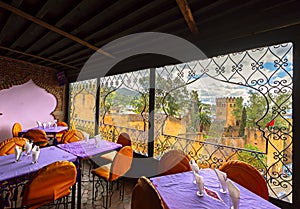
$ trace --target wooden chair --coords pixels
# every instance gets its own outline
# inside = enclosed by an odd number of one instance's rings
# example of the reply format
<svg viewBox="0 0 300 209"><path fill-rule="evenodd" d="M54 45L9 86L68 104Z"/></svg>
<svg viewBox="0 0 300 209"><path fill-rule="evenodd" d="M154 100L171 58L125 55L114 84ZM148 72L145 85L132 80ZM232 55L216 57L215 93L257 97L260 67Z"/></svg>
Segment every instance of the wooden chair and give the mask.
<svg viewBox="0 0 300 209"><path fill-rule="evenodd" d="M59 121L56 123L57 125L58 126L68 127L68 124L67 123L62 121Z"/></svg>
<svg viewBox="0 0 300 209"><path fill-rule="evenodd" d="M223 164L219 169L227 174L227 177L244 187L256 194L269 201L269 197L267 185L265 180L262 175L258 172L259 171L249 164L245 162L244 162L236 160L232 161L229 161Z"/></svg>
<svg viewBox="0 0 300 209"><path fill-rule="evenodd" d="M19 147L24 147L26 143L26 141L29 141L25 138L19 137L15 137L4 140L0 144L0 156L12 154L14 154L15 151L14 150L16 145L21 146Z"/></svg>
<svg viewBox="0 0 300 209"><path fill-rule="evenodd" d="M118 138L117 143L122 145L122 147L129 146L131 146L131 142L130 137L128 134L123 132L123 133L120 134ZM117 152L118 151L115 150L111 151L100 156L102 158L106 160L113 161L114 158L117 153Z"/></svg>
<svg viewBox="0 0 300 209"><path fill-rule="evenodd" d="M33 143L33 144L38 145L41 147L47 146L49 143L49 141L46 134L44 130L34 129L30 129L32 130L28 130L23 136L23 137L28 139L34 142Z"/></svg>
<svg viewBox="0 0 300 209"><path fill-rule="evenodd" d="M66 143L76 142L84 139L84 137L83 133L79 130L69 130L67 131L66 131L63 135L61 139L61 143L67 144Z"/></svg>
<svg viewBox="0 0 300 209"><path fill-rule="evenodd" d="M163 155L159 161L158 166L158 174L161 175L166 175L178 173L192 170L190 165L188 156L185 155L183 151L177 150L171 150L169 151Z"/></svg>
<svg viewBox="0 0 300 209"><path fill-rule="evenodd" d="M138 183L134 186L132 194L131 205L131 209L166 209L168 208L160 196L160 195L149 179L144 176L143 176L138 179Z"/></svg>
<svg viewBox="0 0 300 209"><path fill-rule="evenodd" d="M62 137L65 132L67 132L67 130L63 130L65 131L62 131L56 134L55 137L58 143L61 143ZM57 125L58 126L68 127L68 124L67 123L62 121L59 121L56 123Z"/></svg>
<svg viewBox="0 0 300 209"><path fill-rule="evenodd" d="M13 137L18 137L19 132L22 131L22 125L20 123L16 122L15 124L14 122L12 129L12 133Z"/></svg>
<svg viewBox="0 0 300 209"><path fill-rule="evenodd" d="M22 201L22 206L28 208L33 209L38 208L61 198L69 195L71 191L70 192L70 187L76 183L77 171L75 166L73 163L66 161L59 161L46 166L39 170L33 177L29 183L25 186L24 193Z"/></svg>
<svg viewBox="0 0 300 209"><path fill-rule="evenodd" d="M129 146L125 146L119 150L117 154L114 158L112 162L101 166L91 171L93 175L93 197L92 201L94 201L96 196L97 190L95 192L95 186L94 181L96 175L98 178L97 185L99 186L103 181L106 185L106 191L105 189L106 195L106 200L104 204L104 196L102 192L103 204L106 209L111 203L111 198L113 190L112 186L114 182L118 182L120 179L122 177L128 172L131 167L133 156L133 149ZM124 184L122 184L121 197L122 198L123 198L124 192Z"/></svg>

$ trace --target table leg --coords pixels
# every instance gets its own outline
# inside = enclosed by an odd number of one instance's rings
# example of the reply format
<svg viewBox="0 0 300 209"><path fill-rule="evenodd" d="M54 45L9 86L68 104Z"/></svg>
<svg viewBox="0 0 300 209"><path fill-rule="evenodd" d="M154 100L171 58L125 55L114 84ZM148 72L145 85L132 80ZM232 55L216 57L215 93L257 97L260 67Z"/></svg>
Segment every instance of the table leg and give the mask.
<svg viewBox="0 0 300 209"><path fill-rule="evenodd" d="M56 136L56 133L54 133L53 145L57 145L58 143Z"/></svg>
<svg viewBox="0 0 300 209"><path fill-rule="evenodd" d="M77 178L78 185L77 194L77 209L81 209L81 158L78 163L78 167Z"/></svg>
<svg viewBox="0 0 300 209"><path fill-rule="evenodd" d="M72 187L72 196L71 205L71 209L75 209L75 206L76 202L75 204L76 200L76 182Z"/></svg>

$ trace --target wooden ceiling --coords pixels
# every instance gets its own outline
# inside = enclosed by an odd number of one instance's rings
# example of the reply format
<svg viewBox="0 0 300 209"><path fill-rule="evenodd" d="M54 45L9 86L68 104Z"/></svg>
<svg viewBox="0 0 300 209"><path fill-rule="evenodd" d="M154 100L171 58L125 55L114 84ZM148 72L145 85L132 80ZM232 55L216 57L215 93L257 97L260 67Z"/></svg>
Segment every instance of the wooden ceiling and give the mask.
<svg viewBox="0 0 300 209"><path fill-rule="evenodd" d="M91 55L97 52L104 59L113 59L122 51L129 52L139 45L146 48L155 44L159 47L164 47L161 40L157 42L143 40L139 42L127 40L122 43L122 47L112 46L105 48L104 46L114 40L131 34L145 32L161 32L178 36L187 40L199 47L209 56L218 54L220 52L218 43L223 43L240 38L300 25L300 0L251 0L247 1L235 0L86 0L82 1L78 0L5 0L0 2L0 55L54 68L66 72L67 76L70 81L76 80L79 72ZM142 69L146 67L154 67L179 62L173 58L151 53L132 56L116 65L108 74L112 74Z"/></svg>

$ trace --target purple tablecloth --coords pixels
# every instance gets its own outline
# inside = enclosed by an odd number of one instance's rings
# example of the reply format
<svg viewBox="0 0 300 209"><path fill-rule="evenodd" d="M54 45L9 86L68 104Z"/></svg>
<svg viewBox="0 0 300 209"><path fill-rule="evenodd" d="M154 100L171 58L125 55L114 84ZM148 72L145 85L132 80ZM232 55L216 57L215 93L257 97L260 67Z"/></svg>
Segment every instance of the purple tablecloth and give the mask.
<svg viewBox="0 0 300 209"><path fill-rule="evenodd" d="M54 146L43 148L40 150L40 154L38 162L34 164L32 164L32 156L30 155L24 155L23 152L19 162L15 162L15 155L13 154L4 156L0 156L0 183L3 181L15 178L21 176L36 172L37 171L41 168L57 161L66 160L71 162L75 162L77 158L77 157L69 153Z"/></svg>
<svg viewBox="0 0 300 209"><path fill-rule="evenodd" d="M151 179L152 182L169 208L170 209L187 209L191 208L224 209L230 208L230 198L228 192L224 194L219 192L220 188L218 179L214 170L210 169L201 169L200 172L204 179L204 183L205 187L218 193L222 201L220 201L211 197L206 194L202 197L197 196L196 194L198 190L197 185L193 183L193 172L187 172L176 174L152 178ZM236 184L240 190L240 209L278 209L278 207L269 202L248 190L241 186L236 183Z"/></svg>
<svg viewBox="0 0 300 209"><path fill-rule="evenodd" d="M82 141L65 144L62 144L56 145L60 148L70 153L79 157L80 158L86 158L95 155L105 152L118 149L122 147L122 145L104 140L99 140L98 144L96 146L95 141L95 139L93 138L87 141Z"/></svg>
<svg viewBox="0 0 300 209"><path fill-rule="evenodd" d="M41 127L37 127L29 129L23 130L20 132L19 131L19 136L21 136L27 132L29 130L44 130L48 136L50 134L55 134L68 129L68 127L60 126L56 126L58 127L47 127L45 128Z"/></svg>

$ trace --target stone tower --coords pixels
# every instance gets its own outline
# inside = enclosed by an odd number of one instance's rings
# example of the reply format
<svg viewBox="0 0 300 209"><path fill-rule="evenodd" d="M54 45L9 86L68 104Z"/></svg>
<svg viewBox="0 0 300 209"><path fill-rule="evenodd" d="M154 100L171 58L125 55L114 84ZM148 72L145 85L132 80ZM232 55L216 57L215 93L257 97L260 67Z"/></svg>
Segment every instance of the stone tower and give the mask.
<svg viewBox="0 0 300 209"><path fill-rule="evenodd" d="M226 121L224 127L225 128L231 126L237 126L235 116L233 115L233 111L235 107L236 98L234 97L227 97L225 98L216 98L216 120L219 121Z"/></svg>

